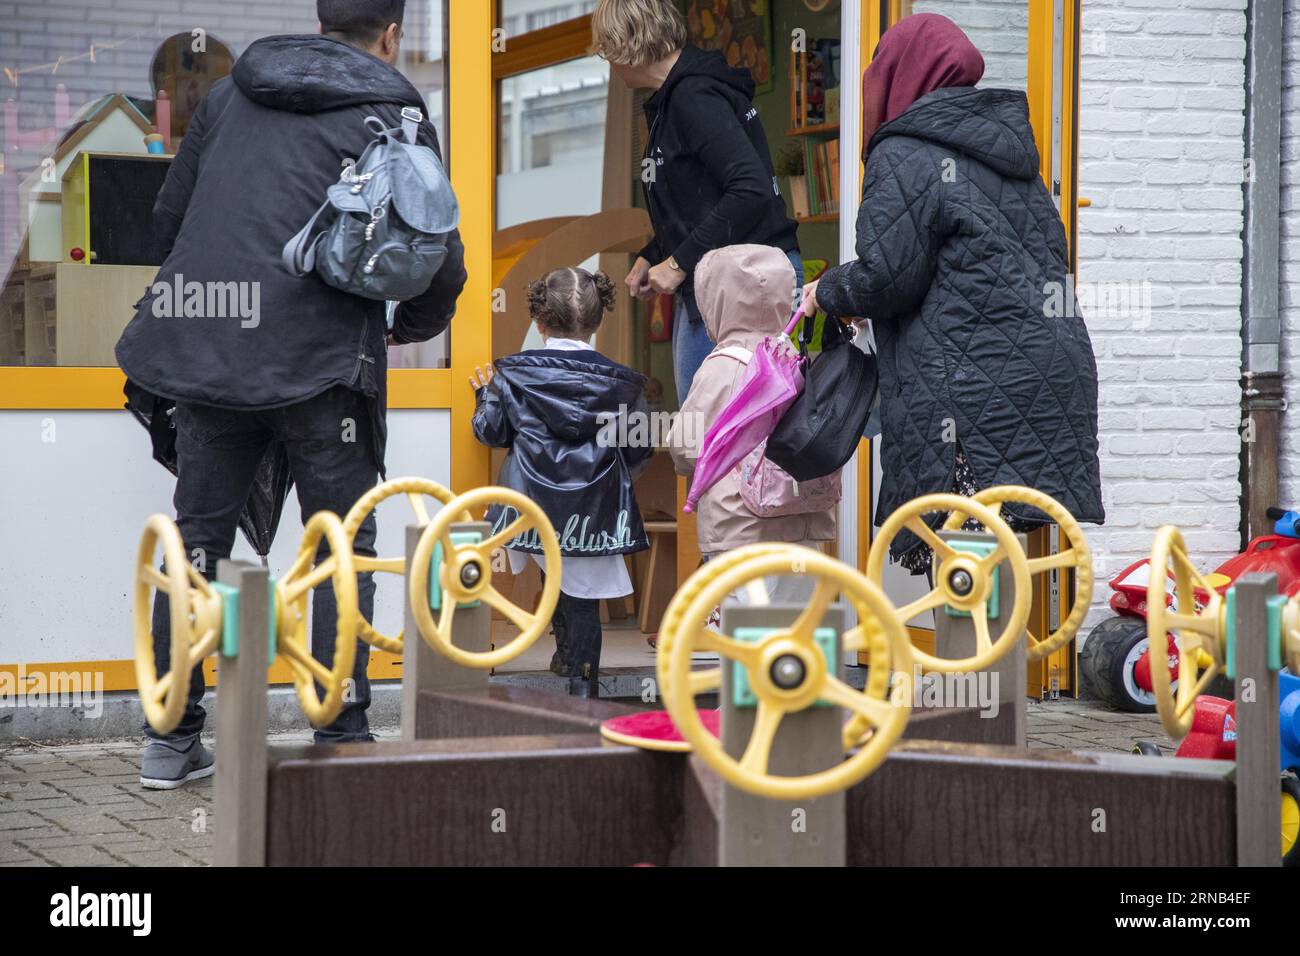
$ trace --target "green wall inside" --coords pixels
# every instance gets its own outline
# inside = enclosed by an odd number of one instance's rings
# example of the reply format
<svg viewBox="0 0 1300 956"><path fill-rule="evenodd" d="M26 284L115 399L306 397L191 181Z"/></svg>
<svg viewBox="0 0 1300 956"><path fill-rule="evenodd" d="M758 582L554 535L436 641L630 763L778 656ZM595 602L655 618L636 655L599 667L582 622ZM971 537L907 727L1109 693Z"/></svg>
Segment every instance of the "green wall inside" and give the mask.
<svg viewBox="0 0 1300 956"><path fill-rule="evenodd" d="M774 159L789 142L798 141L786 135L791 126L790 107L791 86L790 71L794 30L802 28L810 40L840 37L840 12L811 13L801 0L770 0L772 7L773 31L773 73L774 85L772 91L756 96L755 101ZM838 263L838 226L833 223L801 224L799 231L801 250L805 258L822 258L833 264Z"/></svg>

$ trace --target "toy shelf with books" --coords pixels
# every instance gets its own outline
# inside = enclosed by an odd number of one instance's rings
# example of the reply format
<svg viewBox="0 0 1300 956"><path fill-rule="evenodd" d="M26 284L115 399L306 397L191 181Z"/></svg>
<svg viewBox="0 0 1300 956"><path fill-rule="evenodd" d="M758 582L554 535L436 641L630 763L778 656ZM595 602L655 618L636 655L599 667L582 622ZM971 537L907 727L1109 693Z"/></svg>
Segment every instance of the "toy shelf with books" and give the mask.
<svg viewBox="0 0 1300 956"><path fill-rule="evenodd" d="M793 51L790 68L791 126L786 136L792 139L781 152L778 173L786 176L794 218L801 223L836 222L839 216L839 115L840 89L838 77L840 42L833 39L808 39L805 49Z"/></svg>

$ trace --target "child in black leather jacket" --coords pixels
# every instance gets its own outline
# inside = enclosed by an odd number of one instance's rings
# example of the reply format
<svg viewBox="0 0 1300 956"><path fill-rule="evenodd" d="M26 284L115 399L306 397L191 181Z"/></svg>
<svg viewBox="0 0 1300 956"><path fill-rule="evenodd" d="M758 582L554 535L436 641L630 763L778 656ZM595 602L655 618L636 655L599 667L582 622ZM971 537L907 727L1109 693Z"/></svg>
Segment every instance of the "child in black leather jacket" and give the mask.
<svg viewBox="0 0 1300 956"><path fill-rule="evenodd" d="M557 533L562 556L561 593L552 621L557 648L550 669L570 678L570 694L597 697L602 637L599 600L627 595L633 590L623 555L647 549L648 543L632 484L654 453L642 375L598 353L590 343L606 312L614 307L614 285L607 275L563 267L532 283L528 291L530 313L545 346L499 359L485 372L477 368L470 382L476 387L475 436L486 445L508 449L497 483L529 496L543 509ZM541 547L524 535L506 546L513 574L524 570L529 555L542 566ZM490 510L488 519L498 531L517 516L510 507Z"/></svg>

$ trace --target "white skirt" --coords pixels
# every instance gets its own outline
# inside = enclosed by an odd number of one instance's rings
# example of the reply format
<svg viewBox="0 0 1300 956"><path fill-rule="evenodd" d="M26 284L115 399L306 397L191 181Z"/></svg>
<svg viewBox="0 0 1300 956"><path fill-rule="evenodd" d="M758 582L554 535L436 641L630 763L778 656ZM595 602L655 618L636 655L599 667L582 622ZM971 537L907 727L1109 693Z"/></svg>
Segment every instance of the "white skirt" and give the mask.
<svg viewBox="0 0 1300 956"><path fill-rule="evenodd" d="M633 592L632 584L623 554L606 556L562 557L561 562L561 592L572 597L584 599L602 599L623 597ZM511 573L517 575L524 570L530 557L542 570L546 570L544 555L507 549Z"/></svg>

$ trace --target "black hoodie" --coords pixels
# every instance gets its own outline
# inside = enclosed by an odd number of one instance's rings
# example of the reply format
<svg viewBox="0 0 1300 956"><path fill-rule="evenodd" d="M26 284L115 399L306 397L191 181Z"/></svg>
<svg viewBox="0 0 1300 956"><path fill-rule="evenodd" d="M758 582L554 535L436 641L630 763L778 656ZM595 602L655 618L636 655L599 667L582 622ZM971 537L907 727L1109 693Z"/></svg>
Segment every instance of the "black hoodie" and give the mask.
<svg viewBox="0 0 1300 956"><path fill-rule="evenodd" d="M648 427L643 376L591 350L573 351L538 349L505 357L494 362L496 374L488 387L478 390L473 426L477 438L486 445L509 449L497 482L532 499L544 510L558 534L562 555L591 556L631 553L649 547L633 490L633 480L647 464L656 446ZM513 519L512 509L493 508L487 517L497 531ZM509 547L541 554L539 542L518 539Z"/></svg>
<svg viewBox="0 0 1300 956"><path fill-rule="evenodd" d="M954 491L955 453L960 446L980 488L996 485L1028 485L1054 497L1081 522L1104 521L1098 461L1097 372L1087 328L1076 305L1064 227L1039 173L1040 163L1023 91L961 87L931 92L879 129L871 140L856 230L857 258L828 270L817 287L818 304L833 315L872 318L878 351L883 436L880 512L886 514L918 495ZM909 531L896 539L890 550L898 557L916 541ZM1034 510L1011 504L1007 509L1021 517L1036 517Z"/></svg>
<svg viewBox="0 0 1300 956"><path fill-rule="evenodd" d="M692 295L694 268L707 251L735 244L763 244L789 252L798 250L797 224L786 215L764 131L753 104L754 84L748 70L730 68L719 51L705 52L691 45L685 46L661 88L645 101L644 110L650 132L645 157L653 162L650 174L641 177L655 236L640 254L654 266L672 256L687 274L683 289L693 319L700 320Z"/></svg>
<svg viewBox="0 0 1300 956"><path fill-rule="evenodd" d="M333 289L313 274L297 278L281 265L280 250L322 204L327 187L338 180L345 160L358 158L372 138L363 121L374 114L388 127L400 126L402 106L426 109L418 92L399 71L355 47L322 35L269 37L253 42L235 64L232 76L218 81L195 113L155 205L154 224L166 257L157 278L165 286L237 282L256 290L257 316L172 318L155 314L153 290L146 294L116 347L117 361L135 385L166 399L237 409L260 409L301 402L341 383L371 396L380 440L376 452L381 470L386 357L384 305ZM447 261L425 293L397 307L393 332L398 342L425 341L447 328L466 277L459 234L451 235ZM434 128L425 120L418 141L437 150Z"/></svg>

